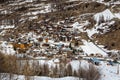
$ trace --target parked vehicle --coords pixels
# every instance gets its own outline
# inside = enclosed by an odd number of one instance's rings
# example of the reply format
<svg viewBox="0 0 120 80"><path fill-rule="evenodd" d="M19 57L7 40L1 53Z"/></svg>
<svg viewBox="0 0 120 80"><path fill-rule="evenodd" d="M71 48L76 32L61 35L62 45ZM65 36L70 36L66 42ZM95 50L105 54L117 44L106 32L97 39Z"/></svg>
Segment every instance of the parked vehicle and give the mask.
<svg viewBox="0 0 120 80"><path fill-rule="evenodd" d="M111 60L107 62L109 63L109 64L113 66L114 65L112 61Z"/></svg>
<svg viewBox="0 0 120 80"><path fill-rule="evenodd" d="M96 65L99 65L100 64L100 60L96 58L90 58L89 61Z"/></svg>

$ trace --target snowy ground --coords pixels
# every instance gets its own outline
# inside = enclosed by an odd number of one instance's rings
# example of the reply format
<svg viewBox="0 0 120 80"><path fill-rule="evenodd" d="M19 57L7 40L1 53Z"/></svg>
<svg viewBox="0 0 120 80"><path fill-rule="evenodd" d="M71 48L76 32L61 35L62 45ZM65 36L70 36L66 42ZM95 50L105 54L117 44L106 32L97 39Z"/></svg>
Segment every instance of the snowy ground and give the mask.
<svg viewBox="0 0 120 80"><path fill-rule="evenodd" d="M15 53L15 49L14 51L13 46L5 41L4 42L3 41L1 45L0 43L0 52L5 53L5 55L14 55Z"/></svg>
<svg viewBox="0 0 120 80"><path fill-rule="evenodd" d="M120 19L120 12L116 13L114 13L109 9L107 9L103 11L95 14L93 17L96 22L96 25L91 29L87 29L86 31L83 29L85 25L86 26L90 24L89 21L85 21L82 23L76 22L71 26L73 26L73 30L78 29L79 29L80 32L87 32L88 35L91 39L91 36L95 34L95 33L99 33L100 32L96 30L98 29L102 29L105 31L103 31L104 33L108 31L106 30L109 30L109 25L115 24L114 23L114 21L110 21L115 18L116 18ZM118 68L120 73L120 70L117 63L113 66L109 65L108 66L106 61L101 61L101 65L100 65L96 67L100 70L101 74L101 79L99 80L120 80L120 74L117 74L117 73ZM32 8L31 10L36 10L37 10L37 11L35 11L29 12L23 15L23 16L28 15L26 16L32 15L35 17L30 17L31 21L32 19L36 19L39 17L35 16L42 13L48 13L52 11L51 6L53 5L49 4L39 4L41 5L36 5L36 8ZM81 46L82 50L83 48L84 53L88 54L88 55L92 53L94 54L99 53L103 55L103 56L107 56L107 54L101 49L92 42L89 42L84 40L83 43L84 45ZM6 42L4 42L0 44L0 50L2 53L11 54L15 54L15 52L12 45L11 45ZM78 80L78 78L72 77L57 78L53 78L41 76L42 77L36 76L34 76L34 80ZM46 63L49 64L50 67L55 65L54 61L59 62L59 60L57 59L53 60L49 60L47 61L43 60L39 60L39 63L42 64ZM80 62L78 60L74 60L69 63L72 64L73 69L77 70L80 64ZM34 40L34 42L37 42L36 38L39 36L37 36L32 33L28 33L28 36L27 34L26 38L30 38ZM25 80L25 76L21 75L14 75L13 80ZM15 28L15 26L13 25L0 25L0 29L6 29ZM87 61L83 60L82 59L81 64L81 66L85 68L87 67L88 63ZM54 44L60 44L60 43L62 44L69 45L69 43L65 43L61 42L57 43L50 41L49 42L49 43ZM102 18L105 22L106 23L101 23L99 26L99 24L101 20ZM1 80L8 80L8 78L9 76L5 77ZM102 3L105 1L103 0L97 0L97 1ZM31 2L32 2L32 0L26 0L26 2ZM113 4L120 4L120 2L116 2ZM25 2L21 2L21 3L18 4L20 5L25 3ZM68 0L71 1L79 1L77 0ZM38 10L37 9L39 8L40 9L42 10ZM3 32L0 33L1 35ZM23 37L25 36L24 34ZM92 0L94 1L96 0ZM107 4L106 2L105 4Z"/></svg>
<svg viewBox="0 0 120 80"><path fill-rule="evenodd" d="M86 53L88 55L93 54L97 54L98 53L105 57L106 55L107 57L107 53L101 49L92 42L88 42L84 40L83 39L84 45L82 46L81 47L85 54Z"/></svg>
<svg viewBox="0 0 120 80"><path fill-rule="evenodd" d="M99 66L99 68L102 74L101 79L102 80L120 80L120 73L118 75L117 72L118 68L118 64L113 65L115 66L107 65L106 63L102 62L102 65ZM119 71L120 72L120 68Z"/></svg>
<svg viewBox="0 0 120 80"><path fill-rule="evenodd" d="M68 77L58 78L52 78L43 76L39 77L40 76L33 76L31 77L30 78L30 79L35 80L79 80L79 78L72 77ZM26 80L25 77L26 76L20 75L13 75L13 76L12 80ZM2 78L2 80L8 80L9 76L7 73L7 76Z"/></svg>
<svg viewBox="0 0 120 80"><path fill-rule="evenodd" d="M118 64L113 65L115 66L107 65L107 62L103 62L102 60L99 66L95 66L100 70L101 74L101 79L99 80L120 80L120 73L118 75L117 72L118 68ZM42 76L34 76L33 78L33 76L29 78L33 79L34 77L34 80L80 80L78 78L74 77L66 76L68 77L58 78L53 78ZM77 69L79 66L80 62L78 60L74 60L69 63L72 64L73 69ZM21 75L13 75L12 74L13 78L12 80L17 80L15 79L20 80L25 80L25 76ZM87 68L87 64L89 64L87 61L83 60L81 62L81 66L85 68ZM3 80L8 80L9 76L7 73L7 76L2 79ZM52 66L54 63L52 61L48 61L48 63ZM119 71L120 72L120 68Z"/></svg>

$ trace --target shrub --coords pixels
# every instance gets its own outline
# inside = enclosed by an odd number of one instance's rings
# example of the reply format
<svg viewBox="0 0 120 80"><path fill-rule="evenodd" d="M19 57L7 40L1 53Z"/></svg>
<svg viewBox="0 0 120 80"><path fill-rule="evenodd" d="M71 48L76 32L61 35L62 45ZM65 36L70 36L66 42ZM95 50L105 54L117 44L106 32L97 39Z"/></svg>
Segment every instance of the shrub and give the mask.
<svg viewBox="0 0 120 80"><path fill-rule="evenodd" d="M99 80L99 79L101 75L98 69L91 64L89 64L89 68L87 69L85 69L80 66L78 72L78 77L80 78L84 78L86 80Z"/></svg>
<svg viewBox="0 0 120 80"><path fill-rule="evenodd" d="M4 72L6 67L5 66L5 58L3 54L1 52L0 54L0 73Z"/></svg>

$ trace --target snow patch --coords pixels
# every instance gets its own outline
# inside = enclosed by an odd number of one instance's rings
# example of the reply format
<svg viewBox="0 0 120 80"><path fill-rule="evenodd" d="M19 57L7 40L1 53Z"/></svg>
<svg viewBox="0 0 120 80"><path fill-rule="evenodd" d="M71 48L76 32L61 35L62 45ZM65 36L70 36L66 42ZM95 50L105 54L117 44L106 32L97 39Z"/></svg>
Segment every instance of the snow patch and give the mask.
<svg viewBox="0 0 120 80"><path fill-rule="evenodd" d="M14 25L0 25L0 29L5 29L14 28L16 26Z"/></svg>
<svg viewBox="0 0 120 80"><path fill-rule="evenodd" d="M88 42L84 40L83 41L84 45L81 46L81 47L83 50L87 55L94 54L100 54L105 57L107 56L107 53L103 51L103 50L93 43L92 42Z"/></svg>
<svg viewBox="0 0 120 80"><path fill-rule="evenodd" d="M114 18L115 17L113 13L108 9L107 9L102 12L98 13L94 15L94 19L98 24L103 18L104 21L108 21Z"/></svg>
<svg viewBox="0 0 120 80"><path fill-rule="evenodd" d="M120 13L116 13L114 14L116 18L120 19Z"/></svg>
<svg viewBox="0 0 120 80"><path fill-rule="evenodd" d="M1 45L0 43L0 51L5 54L10 55L14 55L15 53L15 52L12 45L11 45L5 41L4 42L3 41Z"/></svg>

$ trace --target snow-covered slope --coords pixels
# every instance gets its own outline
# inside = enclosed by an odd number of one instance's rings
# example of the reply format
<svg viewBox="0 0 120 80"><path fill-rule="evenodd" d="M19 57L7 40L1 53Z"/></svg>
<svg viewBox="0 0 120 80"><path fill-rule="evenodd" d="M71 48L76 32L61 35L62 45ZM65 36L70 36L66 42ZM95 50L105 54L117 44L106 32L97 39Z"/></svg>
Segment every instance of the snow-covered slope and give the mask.
<svg viewBox="0 0 120 80"><path fill-rule="evenodd" d="M108 9L105 10L105 11L95 14L94 17L95 20L98 24L101 20L105 21L108 21L114 18L115 17L113 13Z"/></svg>
<svg viewBox="0 0 120 80"><path fill-rule="evenodd" d="M49 67L55 67L56 63L60 63L59 56L67 56L66 59L68 59L67 63L72 65L73 70L77 70L81 62L81 66L83 67L89 64L87 60L82 61L84 60L79 61L78 57L86 58L93 58L89 55L93 54L99 59L101 56L96 55L98 54L102 55L102 59L109 57L103 48L105 46L106 48L106 44L109 47L118 45L120 39L115 39L120 37L113 32L116 32L117 30L117 34L119 34L120 26L119 28L120 13L119 9L120 10L118 5L120 1L111 3L112 2L105 2L105 0L63 0L59 3L55 2L57 0L20 0L18 1L12 2L0 5L0 36L1 40L0 47L0 52L6 54L10 55L14 55L17 51L21 56L21 54L25 53L25 57L29 57L33 59L38 60L41 65L45 63L46 65L47 63ZM102 76L100 80L119 80L120 76L116 74L116 70L117 66L108 66L106 61L102 62L98 67L101 71ZM53 78L41 76L34 76L35 80L76 80L79 78L71 77L57 78ZM112 32L115 36L116 37L110 36L114 41L110 43L111 40L102 40L106 43L105 45L101 44L103 46L101 49L99 46L100 42L96 38L102 35L109 36L107 35ZM24 51L23 52L19 50L18 49L14 50L12 45L9 43L18 44L23 44L27 45L28 48ZM24 80L25 76L21 75L18 75L19 79L17 80ZM74 49L70 48L70 43L75 46ZM66 52L67 50L71 52L75 53L75 56L74 54L70 54ZM15 25L9 25L9 23L13 24ZM113 9L116 7L115 12ZM111 50L105 50L109 52ZM7 80L7 78L6 78L2 80ZM14 77L15 79L18 77ZM117 51L119 50L114 50ZM60 52L61 54L58 53ZM73 60L76 59L78 60Z"/></svg>
<svg viewBox="0 0 120 80"><path fill-rule="evenodd" d="M93 54L100 54L105 57L107 56L107 53L100 48L98 46L91 42L83 41L84 43L84 45L80 47L83 49L84 53L88 55Z"/></svg>
<svg viewBox="0 0 120 80"><path fill-rule="evenodd" d="M31 76L30 79L39 80L79 80L79 78L73 77L69 77L57 78L53 78L42 76L41 77L37 76ZM15 80L26 80L25 76L23 75L12 75L14 76L10 79ZM2 80L9 80L9 74L2 74L7 76L6 77L2 76L3 77Z"/></svg>

